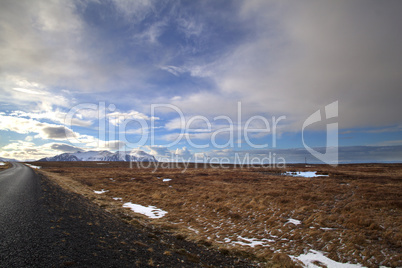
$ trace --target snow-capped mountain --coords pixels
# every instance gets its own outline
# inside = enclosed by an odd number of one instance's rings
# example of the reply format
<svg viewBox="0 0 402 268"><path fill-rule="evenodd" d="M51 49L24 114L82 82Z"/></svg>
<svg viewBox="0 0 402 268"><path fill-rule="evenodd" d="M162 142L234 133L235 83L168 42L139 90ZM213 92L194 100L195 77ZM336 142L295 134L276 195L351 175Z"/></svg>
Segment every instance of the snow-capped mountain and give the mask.
<svg viewBox="0 0 402 268"><path fill-rule="evenodd" d="M143 151L137 151L133 153L127 152L115 152L115 153L107 151L89 151L83 152L79 151L75 153L65 153L51 157L43 158L37 161L98 161L125 161L130 162L128 161L137 162L157 162L154 156L148 154Z"/></svg>

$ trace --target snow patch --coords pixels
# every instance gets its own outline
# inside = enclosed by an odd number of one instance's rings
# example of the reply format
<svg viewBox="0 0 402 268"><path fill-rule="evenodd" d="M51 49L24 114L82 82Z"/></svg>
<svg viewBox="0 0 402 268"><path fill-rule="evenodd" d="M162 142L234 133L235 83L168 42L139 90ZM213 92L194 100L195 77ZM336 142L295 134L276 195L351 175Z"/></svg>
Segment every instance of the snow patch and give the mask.
<svg viewBox="0 0 402 268"><path fill-rule="evenodd" d="M318 172L316 171L308 171L302 172L304 171L291 172L289 171L282 174L286 176L299 177L304 177L308 178L319 177L327 177L330 175L321 175L315 174Z"/></svg>
<svg viewBox="0 0 402 268"><path fill-rule="evenodd" d="M25 165L31 167L29 168L37 169L41 169L41 167L39 166L37 166L29 164L25 164Z"/></svg>
<svg viewBox="0 0 402 268"><path fill-rule="evenodd" d="M259 245L266 246L266 244L270 242L274 242L274 240L266 239L248 238L240 236L238 236L237 239L242 241L232 241L228 238L226 238L225 237L224 242L228 243L230 242L233 244L237 244L239 245L252 247L259 246Z"/></svg>
<svg viewBox="0 0 402 268"><path fill-rule="evenodd" d="M97 194L102 194L108 192L108 190L101 189L103 190L99 191L94 190L94 193Z"/></svg>
<svg viewBox="0 0 402 268"><path fill-rule="evenodd" d="M121 201L123 199L118 197L113 197L113 200L117 201Z"/></svg>
<svg viewBox="0 0 402 268"><path fill-rule="evenodd" d="M295 219L289 218L287 222L285 224L291 223L295 225L297 225L301 224L301 221Z"/></svg>
<svg viewBox="0 0 402 268"><path fill-rule="evenodd" d="M336 230L336 228L320 227L320 229L325 231L330 230Z"/></svg>
<svg viewBox="0 0 402 268"><path fill-rule="evenodd" d="M163 182L168 182L172 180L173 179L165 178L167 179L163 179Z"/></svg>
<svg viewBox="0 0 402 268"><path fill-rule="evenodd" d="M332 260L327 257L321 252L313 250L310 250L308 254L303 254L297 257L293 256L288 256L294 260L296 260L301 261L304 265L305 267L310 268L317 268L324 267L319 265L313 264L318 262L327 266L327 267L342 268L349 268L364 267L359 264L342 263Z"/></svg>
<svg viewBox="0 0 402 268"><path fill-rule="evenodd" d="M196 233L197 234L199 234L199 231L191 227L187 227L188 229Z"/></svg>
<svg viewBox="0 0 402 268"><path fill-rule="evenodd" d="M0 166L2 166L6 164L4 162L0 162Z"/></svg>
<svg viewBox="0 0 402 268"><path fill-rule="evenodd" d="M134 204L130 202L126 202L128 203L124 203L123 206L125 208L130 208L133 212L137 213L142 214L150 218L161 218L167 214L167 212L154 206L148 206L146 207L138 204Z"/></svg>

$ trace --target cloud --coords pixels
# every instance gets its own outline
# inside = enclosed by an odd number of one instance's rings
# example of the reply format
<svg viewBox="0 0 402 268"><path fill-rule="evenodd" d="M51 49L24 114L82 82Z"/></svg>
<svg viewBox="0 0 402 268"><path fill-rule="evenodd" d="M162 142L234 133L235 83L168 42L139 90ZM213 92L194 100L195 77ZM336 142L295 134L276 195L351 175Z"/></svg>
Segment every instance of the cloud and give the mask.
<svg viewBox="0 0 402 268"><path fill-rule="evenodd" d="M375 145L382 146L391 146L402 145L402 140L386 140L388 141L383 141L379 143L378 143Z"/></svg>
<svg viewBox="0 0 402 268"><path fill-rule="evenodd" d="M185 160L187 160L191 159L194 155L185 147L180 148L182 149L178 148L176 149L175 154L176 155Z"/></svg>
<svg viewBox="0 0 402 268"><path fill-rule="evenodd" d="M14 141L2 147L0 151L0 156L2 157L13 158L21 161L30 160L37 160L46 157L53 156L59 153L57 149L51 148L55 143L50 143L44 144L39 146L32 142L24 141Z"/></svg>
<svg viewBox="0 0 402 268"><path fill-rule="evenodd" d="M398 114L399 86L402 82L401 76L396 74L402 72L402 55L397 53L402 44L402 35L397 26L400 21L399 12L402 6L398 1L392 2L387 5L380 5L375 2L366 2L359 4L347 1L326 2L312 1L300 2L294 1L278 4L272 1L247 1L239 13L243 19L255 22L255 38L244 40L213 63L209 63L209 77L215 81L218 92L203 91L191 94L183 98L177 105L187 112L195 114L219 114L234 115L233 107L238 100L242 101L245 117L254 114L288 116L288 131L300 131L302 123L312 113L330 103L339 99L339 123L341 128L393 125L400 122ZM332 17L327 14L337 14Z"/></svg>
<svg viewBox="0 0 402 268"><path fill-rule="evenodd" d="M4 103L7 105L13 105L17 107L16 110L20 109L34 111L39 111L48 113L52 112L52 106L65 107L69 107L71 104L71 96L66 92L53 92L44 85L33 80L31 80L16 74L11 75L6 73L0 73L0 97L1 95L0 103Z"/></svg>
<svg viewBox="0 0 402 268"><path fill-rule="evenodd" d="M256 164L262 162L273 165L281 163L304 163L306 162L312 164L322 164L322 162L314 157L305 148L291 148L289 149L275 149L247 150L237 151L230 149L218 150L214 150L204 153L203 159L214 159L216 162L226 158L228 162L240 164L244 163L247 164L254 160ZM339 147L339 163L352 163L397 162L402 161L402 145L397 145L393 146L355 146ZM326 148L322 147L318 147L313 149L325 154Z"/></svg>
<svg viewBox="0 0 402 268"><path fill-rule="evenodd" d="M54 150L65 152L74 152L81 151L82 149L77 147L66 144L62 144L54 143L50 145L50 148Z"/></svg>
<svg viewBox="0 0 402 268"><path fill-rule="evenodd" d="M137 1L125 0L112 0L113 3L116 7L119 13L123 15L125 19L133 22L137 22L143 20L148 14L154 10L154 5L155 1L151 0L141 0Z"/></svg>
<svg viewBox="0 0 402 268"><path fill-rule="evenodd" d="M171 156L172 152L166 147L160 146L146 146L146 147L150 152L150 154L154 155L156 157L167 157Z"/></svg>
<svg viewBox="0 0 402 268"><path fill-rule="evenodd" d="M188 147L177 148L176 150L172 150L166 147L162 146L146 146L146 149L160 161L190 161L194 159L194 154L190 152L187 148Z"/></svg>
<svg viewBox="0 0 402 268"><path fill-rule="evenodd" d="M68 136L74 137L76 136L74 132L70 130L63 126L45 126L47 127L43 127L40 131L40 135L45 139L65 140L66 140Z"/></svg>
<svg viewBox="0 0 402 268"><path fill-rule="evenodd" d="M180 76L182 73L186 72L186 70L180 67L172 66L161 66L160 69L164 70L176 76Z"/></svg>
<svg viewBox="0 0 402 268"><path fill-rule="evenodd" d="M57 110L56 111L36 112L31 112L15 111L11 113L11 115L15 115L19 117L26 117L34 119L48 119L54 122L65 124L65 120L68 113ZM74 117L71 121L71 125L75 126L88 127L92 125L92 121L90 120L84 120Z"/></svg>
<svg viewBox="0 0 402 268"><path fill-rule="evenodd" d="M47 123L43 123L36 120L23 118L7 115L0 115L0 122L3 122L0 125L0 130L7 130L22 134L37 133L35 138L61 140L67 140L71 142L82 143L86 144L95 143L99 141L90 135L80 134L66 127L65 126Z"/></svg>
<svg viewBox="0 0 402 268"><path fill-rule="evenodd" d="M82 28L82 24L75 11L75 5L71 2L67 3L62 1L38 1L34 3L30 1L23 1L17 3L14 1L3 1L0 13L0 24L4 27L1 27L0 34L4 40L8 40L0 47L0 55L4 60L0 63L0 67L5 70L12 70L15 72L22 73L30 80L36 77L45 82L53 81L61 76L76 73L70 63L75 60L77 55L74 49L74 43L80 35ZM35 75L29 70L35 70Z"/></svg>
<svg viewBox="0 0 402 268"><path fill-rule="evenodd" d="M127 122L125 123L132 122L139 122L145 120L157 120L160 118L156 117L151 117L137 111L133 111L125 112L117 112L107 113L107 116L109 120L112 124L116 126L121 124L123 122Z"/></svg>
<svg viewBox="0 0 402 268"><path fill-rule="evenodd" d="M334 101L339 101L339 118L340 133L354 132L361 137L365 131L386 137L384 133L400 131L399 107L402 66L402 54L398 52L402 46L402 32L398 29L402 4L398 1L389 1L385 4L364 0L322 2L314 0L301 1L286 1L256 0L244 1L160 2L152 0L70 1L24 0L18 1L4 0L0 12L0 101L2 108L0 130L7 130L45 140L68 141L63 132L69 134L73 147L119 148L123 145L116 141L101 141L92 135L97 125L100 110L78 110L69 127L64 121L70 107L82 104L107 103L119 108L106 116L108 126L121 126L128 121L134 121L125 128L125 134L143 134L135 121L157 120L157 141L174 140L178 137L200 140L210 139L213 132L226 126L224 120L213 122L216 116L228 116L235 122L241 116L240 122L233 124L236 133L250 117L257 115L270 119L272 115L287 117L280 124L280 133L300 132L304 121L313 113ZM198 120L183 134L173 133L181 129L180 122L169 112L158 109L158 118L151 118L148 112L151 104L168 103L176 105L187 119L197 115L203 116L212 122L210 131ZM308 130L324 130L327 122L313 126ZM264 133L250 135L261 140ZM283 142L294 143L288 135ZM395 139L390 136L381 139Z"/></svg>

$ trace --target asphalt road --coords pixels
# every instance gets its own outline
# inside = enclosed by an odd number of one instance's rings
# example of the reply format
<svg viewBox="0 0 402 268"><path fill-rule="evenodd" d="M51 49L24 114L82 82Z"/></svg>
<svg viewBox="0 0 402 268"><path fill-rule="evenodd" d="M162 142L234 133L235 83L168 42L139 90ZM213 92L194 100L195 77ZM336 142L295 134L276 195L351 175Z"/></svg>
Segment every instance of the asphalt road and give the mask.
<svg viewBox="0 0 402 268"><path fill-rule="evenodd" d="M125 223L120 219L101 209L83 197L66 191L47 179L38 175L30 168L20 163L13 163L12 167L0 173L0 267L150 267L203 267L207 266L218 267L249 267L254 266L249 262L227 256L215 251L184 240L174 236L150 230L140 226L136 227Z"/></svg>

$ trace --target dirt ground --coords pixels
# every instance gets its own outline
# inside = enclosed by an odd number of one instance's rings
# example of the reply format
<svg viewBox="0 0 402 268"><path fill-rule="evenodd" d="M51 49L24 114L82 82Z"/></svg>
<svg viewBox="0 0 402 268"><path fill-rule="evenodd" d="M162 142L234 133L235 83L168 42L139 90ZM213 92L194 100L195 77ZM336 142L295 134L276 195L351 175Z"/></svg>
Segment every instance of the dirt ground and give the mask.
<svg viewBox="0 0 402 268"><path fill-rule="evenodd" d="M402 164L372 164L340 165L336 167L324 165L289 165L284 169L272 169L264 167L235 167L229 165L223 168L200 166L165 168L154 170L154 167L140 168L125 162L37 162L33 164L41 167L40 172L50 177L63 187L83 195L132 224L154 226L182 237L199 243L268 263L272 261L290 263L290 257L308 253L311 250L321 251L329 258L338 262L360 264L369 267L387 266L392 267L402 266ZM144 206L154 206L168 213L163 217L152 219L122 207L127 202ZM312 178L296 177L280 175L285 171L314 171L323 176ZM103 190L102 194L94 193Z"/></svg>

